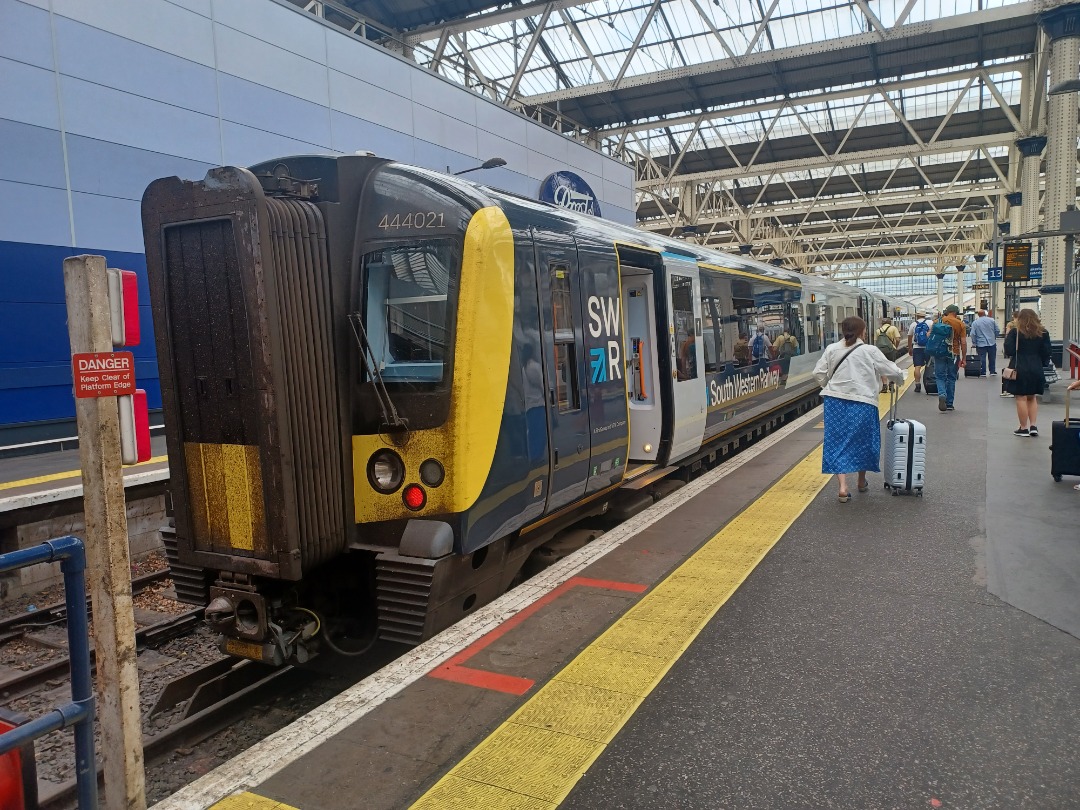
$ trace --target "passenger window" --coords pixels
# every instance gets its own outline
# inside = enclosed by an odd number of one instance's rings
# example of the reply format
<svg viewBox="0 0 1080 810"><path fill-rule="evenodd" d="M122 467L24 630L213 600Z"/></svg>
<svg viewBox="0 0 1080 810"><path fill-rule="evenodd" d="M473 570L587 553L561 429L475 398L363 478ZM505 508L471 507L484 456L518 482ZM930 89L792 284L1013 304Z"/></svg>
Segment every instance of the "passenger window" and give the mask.
<svg viewBox="0 0 1080 810"><path fill-rule="evenodd" d="M577 375L576 350L570 279L570 270L562 265L552 265L550 269L554 340L555 386L556 402L559 412L577 410L580 406Z"/></svg>
<svg viewBox="0 0 1080 810"><path fill-rule="evenodd" d="M817 304L807 304L805 307L805 322L807 346L808 353L816 352L821 350L821 313L822 307Z"/></svg>
<svg viewBox="0 0 1080 810"><path fill-rule="evenodd" d="M715 372L720 358L724 357L722 308L720 299L713 297L702 297L702 336L705 365L705 372Z"/></svg>
<svg viewBox="0 0 1080 810"><path fill-rule="evenodd" d="M675 332L675 344L677 348L676 366L678 381L696 379L698 375L696 352L696 332L693 307L693 278L672 274L670 281L670 287L672 306L672 315Z"/></svg>

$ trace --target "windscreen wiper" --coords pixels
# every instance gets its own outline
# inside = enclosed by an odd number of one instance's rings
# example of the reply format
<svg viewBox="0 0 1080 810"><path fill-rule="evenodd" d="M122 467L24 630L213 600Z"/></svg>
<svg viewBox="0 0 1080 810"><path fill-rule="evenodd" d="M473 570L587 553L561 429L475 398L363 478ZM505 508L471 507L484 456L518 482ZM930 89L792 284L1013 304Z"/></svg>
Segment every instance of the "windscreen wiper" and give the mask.
<svg viewBox="0 0 1080 810"><path fill-rule="evenodd" d="M348 318L360 349L362 365L369 374L373 384L382 414L384 427L408 430L408 421L400 417L387 389L373 352L362 319L360 312L349 313Z"/></svg>

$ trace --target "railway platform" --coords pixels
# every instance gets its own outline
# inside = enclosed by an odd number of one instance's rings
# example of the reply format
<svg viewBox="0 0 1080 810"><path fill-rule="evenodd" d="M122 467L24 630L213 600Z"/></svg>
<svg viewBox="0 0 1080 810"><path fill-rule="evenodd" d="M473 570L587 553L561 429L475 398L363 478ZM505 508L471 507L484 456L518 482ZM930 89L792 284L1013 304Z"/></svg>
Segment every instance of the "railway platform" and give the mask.
<svg viewBox="0 0 1080 810"><path fill-rule="evenodd" d="M835 483L820 473L821 415L816 411L703 476L308 716L177 793L158 808L223 807L368 808L953 807L1069 806L1077 801L1080 767L1070 742L1080 717L1080 608L1074 596L1080 569L1080 494L1049 476L1046 430L1063 405L1043 406L1044 438L1014 438L1014 407L993 378L961 381L955 411L944 413L909 385L900 401L901 414L926 422L929 436L926 497L891 497L871 475L871 490L838 504Z"/></svg>
<svg viewBox="0 0 1080 810"><path fill-rule="evenodd" d="M1064 408L1060 398L1040 410L1041 438L1016 438L1013 400L999 397L998 379L960 379L955 412L939 412L934 399L905 386L899 411L928 425L926 497L892 497L872 474L870 490L839 504L834 480L820 473L821 411L812 412L700 477L293 724L174 794L157 808L503 808L1068 807L1080 801L1080 764L1073 740L1080 721L1080 606L1075 596L1080 574L1080 494L1049 476L1048 427Z"/></svg>

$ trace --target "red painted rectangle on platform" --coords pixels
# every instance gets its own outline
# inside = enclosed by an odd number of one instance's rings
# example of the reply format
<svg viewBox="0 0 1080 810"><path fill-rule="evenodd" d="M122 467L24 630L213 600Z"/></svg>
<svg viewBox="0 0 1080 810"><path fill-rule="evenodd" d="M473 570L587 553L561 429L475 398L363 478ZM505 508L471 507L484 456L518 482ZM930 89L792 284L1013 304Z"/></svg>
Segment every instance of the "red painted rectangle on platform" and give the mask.
<svg viewBox="0 0 1080 810"><path fill-rule="evenodd" d="M72 363L75 398L89 398L133 395L136 389L135 372L132 352L100 352L98 353L77 353L72 356Z"/></svg>

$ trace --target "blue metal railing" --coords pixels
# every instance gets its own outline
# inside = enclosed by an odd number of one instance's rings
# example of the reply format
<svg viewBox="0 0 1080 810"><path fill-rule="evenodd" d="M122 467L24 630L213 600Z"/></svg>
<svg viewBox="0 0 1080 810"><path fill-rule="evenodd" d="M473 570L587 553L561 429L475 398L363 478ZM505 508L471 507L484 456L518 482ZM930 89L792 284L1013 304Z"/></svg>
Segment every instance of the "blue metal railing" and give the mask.
<svg viewBox="0 0 1080 810"><path fill-rule="evenodd" d="M0 736L0 755L56 730L73 727L74 731L78 804L81 810L92 810L97 807L97 777L93 728L95 704L91 671L86 602L85 567L85 552L82 540L72 536L65 536L34 547L0 555L0 574L37 564L60 561L64 578L69 654L71 668L72 702L58 707L48 714L28 722Z"/></svg>

